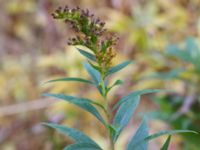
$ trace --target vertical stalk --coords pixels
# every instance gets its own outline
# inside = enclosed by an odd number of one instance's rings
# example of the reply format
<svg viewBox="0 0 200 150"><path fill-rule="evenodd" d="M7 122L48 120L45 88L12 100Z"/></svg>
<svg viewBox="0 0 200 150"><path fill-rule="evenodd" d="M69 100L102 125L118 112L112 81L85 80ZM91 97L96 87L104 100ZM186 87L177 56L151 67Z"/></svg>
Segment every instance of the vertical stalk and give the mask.
<svg viewBox="0 0 200 150"><path fill-rule="evenodd" d="M107 128L107 130L109 138L110 150L115 150L114 143L112 139L112 136L109 128ZM106 108L108 116L108 122L110 126L111 123L111 112L108 101L106 101Z"/></svg>
<svg viewBox="0 0 200 150"><path fill-rule="evenodd" d="M104 81L104 76L105 75L101 74L101 80L102 94L105 101L105 105L107 120L107 124L109 125L111 124L111 120L112 112L109 106L109 103L107 99L107 94L106 87ZM115 150L114 143L112 139L112 137L109 127L107 127L107 132L109 143L110 150Z"/></svg>

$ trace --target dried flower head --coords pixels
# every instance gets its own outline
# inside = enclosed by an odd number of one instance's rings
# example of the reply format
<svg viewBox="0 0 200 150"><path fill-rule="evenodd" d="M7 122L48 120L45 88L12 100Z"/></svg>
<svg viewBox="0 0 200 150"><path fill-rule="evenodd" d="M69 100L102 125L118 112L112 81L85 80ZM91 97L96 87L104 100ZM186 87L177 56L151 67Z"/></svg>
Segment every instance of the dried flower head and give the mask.
<svg viewBox="0 0 200 150"><path fill-rule="evenodd" d="M69 39L68 44L77 46L78 45L84 46L90 49L94 54L96 58L98 67L105 72L111 65L111 61L115 56L116 55L113 47L115 46L118 39L115 35L113 35L106 30L105 27L105 22L101 21L99 18L95 18L93 14L90 13L88 9L84 10L83 10L78 7L70 9L68 6L63 7L58 7L52 15L54 19L61 19L65 21L65 23L69 24L74 31L76 32L77 36Z"/></svg>

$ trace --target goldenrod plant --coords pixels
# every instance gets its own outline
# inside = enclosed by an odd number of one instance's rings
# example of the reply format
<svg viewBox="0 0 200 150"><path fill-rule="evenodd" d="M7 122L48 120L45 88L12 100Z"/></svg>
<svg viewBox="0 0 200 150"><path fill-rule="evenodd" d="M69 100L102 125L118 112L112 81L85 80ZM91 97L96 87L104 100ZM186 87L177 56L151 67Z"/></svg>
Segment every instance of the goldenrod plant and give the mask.
<svg viewBox="0 0 200 150"><path fill-rule="evenodd" d="M144 94L163 91L156 89L134 91L123 97L115 104L112 107L109 105L110 101L107 96L113 87L121 85L123 83L121 80L117 80L112 84L110 86L109 80L113 74L123 69L133 62L131 61L125 61L113 67L112 60L117 55L114 47L117 41L117 37L110 33L105 28L105 22L104 22L97 18L87 10L83 10L78 7L72 9L66 6L67 7L59 7L52 15L54 19L62 20L71 26L71 28L76 32L76 37L69 39L68 45L87 47L86 48L90 50L76 48L87 60L83 65L90 76L91 80L80 78L68 77L47 81L50 82L59 82L57 81L69 82L73 81L91 85L96 88L104 100L102 104L98 102L87 98L82 98L68 95L47 93L43 95L55 98L60 99L73 104L85 110L90 113L99 120L99 122L106 128L109 146L109 150L114 150L116 149L115 145L122 131L128 124L140 102L140 97ZM183 130L163 131L150 135L148 133L147 119L144 118L136 132L129 141L125 149L128 150L148 150L148 141L163 135L169 135L161 150L167 150L171 139L171 135L175 133L190 132L197 133L189 130ZM68 136L74 140L74 144L69 145L64 148L64 150L103 150L102 146L100 145L88 136L81 132L73 128L52 123L44 123L44 125L51 127ZM98 109L102 109L101 113ZM116 110L115 114L112 113Z"/></svg>

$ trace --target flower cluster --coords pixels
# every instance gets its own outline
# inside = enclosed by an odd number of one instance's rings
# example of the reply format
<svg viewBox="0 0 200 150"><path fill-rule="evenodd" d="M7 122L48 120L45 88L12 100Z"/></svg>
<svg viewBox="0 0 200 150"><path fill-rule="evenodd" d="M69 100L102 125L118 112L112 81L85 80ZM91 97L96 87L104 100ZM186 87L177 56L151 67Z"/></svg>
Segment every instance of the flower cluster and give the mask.
<svg viewBox="0 0 200 150"><path fill-rule="evenodd" d="M116 56L116 52L112 49L114 48L109 48L104 54L101 50L100 52L96 54L96 59L100 62L102 62L102 67L106 69L108 69L112 64L112 59Z"/></svg>
<svg viewBox="0 0 200 150"><path fill-rule="evenodd" d="M52 14L53 18L58 19L64 19L65 22L71 25L71 26L74 31L83 33L88 38L94 38L94 39L90 39L95 43L95 38L95 37L100 36L106 31L104 28L105 22L102 21L98 18L94 18L94 15L90 13L88 9L84 10L82 10L78 7L71 9L67 8L69 7L67 6L64 8L60 7Z"/></svg>
<svg viewBox="0 0 200 150"><path fill-rule="evenodd" d="M74 31L76 32L77 36L73 38L70 38L68 42L69 45L81 45L86 47L90 49L94 54L97 60L98 65L102 68L107 69L111 66L111 62L115 55L115 53L113 47L118 39L114 36L109 33L104 27L105 26L105 22L101 21L99 18L95 18L93 14L90 13L88 9L84 10L83 10L78 7L70 9L67 5L66 7L60 7L52 14L53 18L57 19L61 19L65 21L65 23L69 24Z"/></svg>

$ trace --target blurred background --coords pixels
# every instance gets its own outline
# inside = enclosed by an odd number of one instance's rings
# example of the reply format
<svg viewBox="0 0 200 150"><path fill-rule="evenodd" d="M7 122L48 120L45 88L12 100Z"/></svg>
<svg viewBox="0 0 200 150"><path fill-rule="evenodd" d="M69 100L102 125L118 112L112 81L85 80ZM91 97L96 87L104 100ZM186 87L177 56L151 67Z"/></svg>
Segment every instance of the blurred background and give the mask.
<svg viewBox="0 0 200 150"><path fill-rule="evenodd" d="M72 31L63 22L52 20L51 13L59 6L78 6L82 8L87 8L97 16L106 21L108 30L115 32L119 35L119 41L116 47L118 55L114 62L116 64L126 59L134 60L135 64L130 66L112 79L121 78L125 81L122 87L115 88L110 95L113 104L124 95L133 90L152 88L170 89L173 92L165 92L155 95L147 95L143 96L137 115L131 122L120 138L117 144L117 149L122 150L127 141L132 135L140 122L140 117L145 114L151 118L150 125L150 134L165 129L191 129L200 132L200 48L199 44L200 28L200 0L156 0L152 1L146 0L62 0L58 1L52 0L1 0L0 5L0 121L0 150L59 150L68 144L72 143L72 141L52 130L42 126L40 122L53 122L61 124L67 124L68 126L78 128L94 138L100 144L105 147L107 144L103 128L91 115L70 104L50 99L42 96L43 92L65 93L98 99L101 96L94 89L81 84L71 83L65 83L43 84L45 81L59 77L74 77L83 76L88 77L81 64L84 60L73 47L67 46L67 39L73 35ZM199 150L200 144L200 136L192 134L184 134L182 135L173 136L170 150ZM150 150L157 150L162 144L166 137L150 142Z"/></svg>

